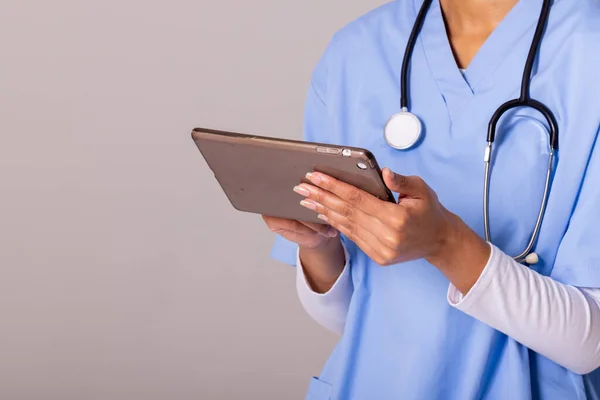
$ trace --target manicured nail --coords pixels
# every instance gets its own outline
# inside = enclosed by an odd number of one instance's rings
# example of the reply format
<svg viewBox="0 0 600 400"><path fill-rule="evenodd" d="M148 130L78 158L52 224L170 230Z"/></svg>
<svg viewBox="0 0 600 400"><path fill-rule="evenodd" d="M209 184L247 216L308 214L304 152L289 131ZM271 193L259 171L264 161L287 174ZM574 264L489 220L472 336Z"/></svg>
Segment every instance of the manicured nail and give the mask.
<svg viewBox="0 0 600 400"><path fill-rule="evenodd" d="M308 200L302 200L300 203L302 206L306 208L311 210L316 211L317 206L315 202Z"/></svg>
<svg viewBox="0 0 600 400"><path fill-rule="evenodd" d="M299 186L295 186L293 189L295 192L301 195L306 197L310 195L310 193L306 188Z"/></svg>
<svg viewBox="0 0 600 400"><path fill-rule="evenodd" d="M319 214L317 217L322 220L327 222L328 220L327 216L323 215L324 214Z"/></svg>
<svg viewBox="0 0 600 400"><path fill-rule="evenodd" d="M314 183L318 185L319 184L322 182L322 178L317 174L311 173L307 173L306 176L307 179Z"/></svg>

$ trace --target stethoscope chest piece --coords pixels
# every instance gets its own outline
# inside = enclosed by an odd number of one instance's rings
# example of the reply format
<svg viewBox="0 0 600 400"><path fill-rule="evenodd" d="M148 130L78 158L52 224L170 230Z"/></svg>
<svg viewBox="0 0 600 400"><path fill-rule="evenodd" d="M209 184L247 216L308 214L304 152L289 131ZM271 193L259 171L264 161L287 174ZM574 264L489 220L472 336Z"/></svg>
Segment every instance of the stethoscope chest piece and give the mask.
<svg viewBox="0 0 600 400"><path fill-rule="evenodd" d="M412 148L420 139L422 131L422 126L420 120L415 115L408 111L404 110L390 117L384 128L384 137L387 143L394 149L402 150Z"/></svg>

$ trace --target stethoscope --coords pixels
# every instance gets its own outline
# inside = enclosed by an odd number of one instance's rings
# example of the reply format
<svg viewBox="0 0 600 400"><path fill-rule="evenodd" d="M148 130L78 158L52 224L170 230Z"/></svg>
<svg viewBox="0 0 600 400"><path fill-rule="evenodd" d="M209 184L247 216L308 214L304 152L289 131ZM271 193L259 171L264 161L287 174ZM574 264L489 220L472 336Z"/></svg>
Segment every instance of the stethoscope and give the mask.
<svg viewBox="0 0 600 400"><path fill-rule="evenodd" d="M533 66L549 16L551 0L544 0L532 42L529 51L522 78L520 97L509 101L501 105L492 116L488 126L487 143L484 156L485 169L484 186L484 218L485 240L491 242L489 215L489 202L491 163L497 123L506 112L517 107L530 107L541 113L547 121L549 128L549 143L550 147L544 191L536 223L526 248L519 255L512 257L518 262L525 262L529 264L536 264L539 260L538 255L532 250L536 243L547 205L552 177L554 155L558 148L558 127L555 117L548 107L530 97L530 84ZM422 126L418 117L409 111L408 100L408 70L413 50L432 0L424 0L416 19L408 41L403 60L401 74L401 111L390 118L385 126L384 135L386 142L395 149L403 150L413 148L422 136Z"/></svg>

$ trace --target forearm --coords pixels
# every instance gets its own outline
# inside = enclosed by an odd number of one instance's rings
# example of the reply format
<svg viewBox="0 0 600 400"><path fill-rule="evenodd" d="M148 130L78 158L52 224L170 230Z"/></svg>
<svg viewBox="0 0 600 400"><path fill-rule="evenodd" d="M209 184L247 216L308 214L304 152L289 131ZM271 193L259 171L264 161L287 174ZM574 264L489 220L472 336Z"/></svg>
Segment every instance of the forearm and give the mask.
<svg viewBox="0 0 600 400"><path fill-rule="evenodd" d="M585 374L600 366L600 305L596 299L586 294L586 290L563 284L540 274L518 263L497 248L492 247L492 254L480 278L466 296L462 296L454 286L449 286L448 301L460 310L498 330L538 353L579 374Z"/></svg>
<svg viewBox="0 0 600 400"><path fill-rule="evenodd" d="M317 322L329 330L340 335L343 333L345 325L349 307L353 292L353 285L351 275L350 261L347 252L345 252L346 263L341 273L333 285L327 292L321 293L315 292L306 279L305 270L299 257L297 261L297 273L296 286L299 299L306 312Z"/></svg>
<svg viewBox="0 0 600 400"><path fill-rule="evenodd" d="M455 215L449 213L445 232L434 252L427 260L439 269L450 280L449 302L462 311L504 333L525 346L577 373L587 373L600 365L600 306L597 300L588 297L578 288L560 283L538 273L518 263L498 249L489 245Z"/></svg>
<svg viewBox="0 0 600 400"><path fill-rule="evenodd" d="M325 293L329 291L338 279L344 268L346 261L343 247L339 235L329 240L323 245L317 248L309 248L300 246L299 251L299 257L306 281L315 293Z"/></svg>

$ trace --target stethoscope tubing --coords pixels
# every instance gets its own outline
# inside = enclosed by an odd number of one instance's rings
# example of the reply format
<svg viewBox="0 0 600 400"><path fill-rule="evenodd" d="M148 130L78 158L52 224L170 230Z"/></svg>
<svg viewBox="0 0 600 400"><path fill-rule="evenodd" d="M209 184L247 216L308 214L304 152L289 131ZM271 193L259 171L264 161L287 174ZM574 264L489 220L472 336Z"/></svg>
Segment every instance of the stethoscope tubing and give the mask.
<svg viewBox="0 0 600 400"><path fill-rule="evenodd" d="M512 258L518 262L523 262L532 251L537 241L547 206L552 178L554 162L554 151L551 147L549 154L543 194L536 222L528 243L525 249L518 255ZM493 142L488 142L485 153L485 158L484 199L483 197L484 215L484 222L485 240L491 243L490 214L489 200L490 188L491 164Z"/></svg>
<svg viewBox="0 0 600 400"><path fill-rule="evenodd" d="M557 121L551 110L544 104L530 97L530 88L533 68L549 18L552 0L543 0L542 6L523 72L519 99L508 100L496 110L489 121L484 159L485 166L483 204L485 240L491 243L490 212L489 199L493 152L493 146L496 136L497 125L503 115L512 109L519 107L527 107L535 109L544 117L548 125L549 143L550 148L543 195L535 225L524 251L512 258L519 262L536 263L538 259L537 254L531 253L537 242L548 202L552 179L555 154L558 150L559 142L558 138L559 132ZM401 83L400 104L401 112L413 115L409 110L409 68L413 51L427 14L433 0L424 0L411 31L404 54L401 72ZM387 124L385 135L387 141ZM420 135L420 131L416 134Z"/></svg>

